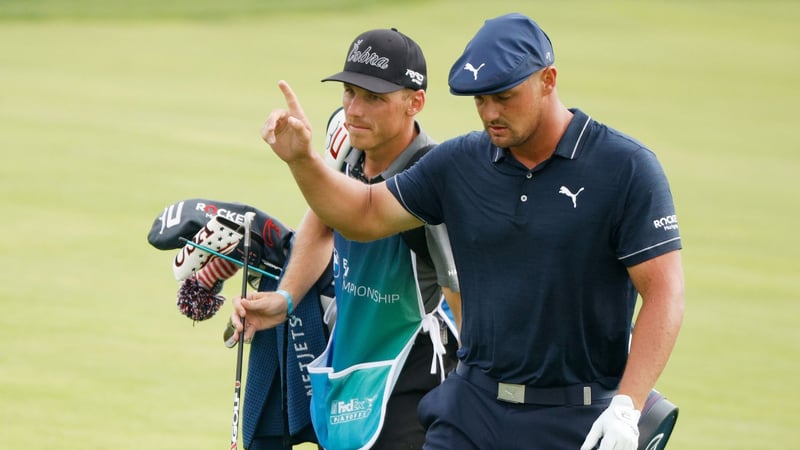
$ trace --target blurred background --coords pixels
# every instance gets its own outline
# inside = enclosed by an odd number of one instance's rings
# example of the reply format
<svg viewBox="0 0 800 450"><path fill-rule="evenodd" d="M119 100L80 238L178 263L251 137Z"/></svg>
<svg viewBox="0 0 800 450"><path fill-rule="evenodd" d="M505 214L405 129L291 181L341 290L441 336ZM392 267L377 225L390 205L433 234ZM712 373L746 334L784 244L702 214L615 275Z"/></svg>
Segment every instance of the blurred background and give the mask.
<svg viewBox="0 0 800 450"><path fill-rule="evenodd" d="M145 239L151 225L168 204L196 196L253 205L294 227L307 208L286 167L259 138L260 126L271 110L284 104L276 82L286 78L296 91L315 127L315 143L321 150L326 119L341 100L341 87L318 81L341 68L350 42L361 30L394 26L421 43L429 64L428 104L419 118L426 130L439 140L480 127L471 99L449 96L446 81L450 65L485 19L516 10L535 18L554 42L561 100L644 142L657 153L671 181L682 232L687 286L687 316L677 346L657 388L681 408L670 449L778 449L795 447L800 399L796 382L800 369L798 250L800 143L793 115L800 98L800 3L789 1L495 1L455 0L371 1L176 0L128 2L93 0L0 0L0 198L7 217L0 222L0 339L0 448L61 449L217 449L229 445L236 354L222 345L222 332L231 308L227 302L214 318L194 324L176 310L171 252L156 250ZM236 295L241 282L232 278L223 292L229 298Z"/></svg>

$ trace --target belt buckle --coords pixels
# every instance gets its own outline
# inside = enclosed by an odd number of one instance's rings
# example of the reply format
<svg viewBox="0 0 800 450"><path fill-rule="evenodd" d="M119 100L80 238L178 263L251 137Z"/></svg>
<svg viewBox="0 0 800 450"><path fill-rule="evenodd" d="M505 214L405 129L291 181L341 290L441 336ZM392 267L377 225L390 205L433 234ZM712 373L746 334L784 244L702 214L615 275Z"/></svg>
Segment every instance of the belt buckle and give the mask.
<svg viewBox="0 0 800 450"><path fill-rule="evenodd" d="M497 399L502 401L521 404L525 402L525 385L519 384L513 384L498 382L498 390Z"/></svg>

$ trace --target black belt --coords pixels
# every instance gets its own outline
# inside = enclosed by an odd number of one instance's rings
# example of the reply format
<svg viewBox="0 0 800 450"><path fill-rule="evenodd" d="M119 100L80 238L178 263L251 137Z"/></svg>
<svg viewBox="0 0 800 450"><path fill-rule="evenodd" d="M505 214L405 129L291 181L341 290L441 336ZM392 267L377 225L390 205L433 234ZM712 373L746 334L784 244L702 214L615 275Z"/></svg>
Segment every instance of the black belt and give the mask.
<svg viewBox="0 0 800 450"><path fill-rule="evenodd" d="M562 387L546 388L540 388L517 384L498 382L486 374L479 368L475 368L459 362L456 368L456 373L478 387L493 393L497 392L497 399L503 401L511 403L520 403L551 406L572 405L591 405L593 401L611 398L616 394L616 390L608 389L597 383L589 383Z"/></svg>

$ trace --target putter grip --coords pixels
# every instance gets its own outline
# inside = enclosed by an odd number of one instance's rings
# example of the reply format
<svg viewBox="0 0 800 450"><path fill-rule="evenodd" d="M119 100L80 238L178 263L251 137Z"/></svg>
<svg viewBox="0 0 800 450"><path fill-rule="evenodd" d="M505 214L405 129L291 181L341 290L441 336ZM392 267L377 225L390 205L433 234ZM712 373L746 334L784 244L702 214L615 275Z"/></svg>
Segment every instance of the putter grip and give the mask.
<svg viewBox="0 0 800 450"><path fill-rule="evenodd" d="M250 233L252 222L255 216L255 212L248 212L245 214L244 223L245 232L244 239L244 248L249 249L251 245L251 233ZM247 259L247 255L245 255L245 260Z"/></svg>

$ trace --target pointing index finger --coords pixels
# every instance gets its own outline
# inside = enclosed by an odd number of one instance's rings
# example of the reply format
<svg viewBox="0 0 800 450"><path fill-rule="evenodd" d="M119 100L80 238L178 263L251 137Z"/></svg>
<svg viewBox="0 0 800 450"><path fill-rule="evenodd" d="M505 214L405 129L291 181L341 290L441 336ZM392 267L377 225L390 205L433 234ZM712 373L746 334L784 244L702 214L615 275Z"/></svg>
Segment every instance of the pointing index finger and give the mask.
<svg viewBox="0 0 800 450"><path fill-rule="evenodd" d="M289 85L285 80L279 80L279 87L284 95L287 106L289 110L290 115L299 119L305 122L305 115L303 110L295 94Z"/></svg>

